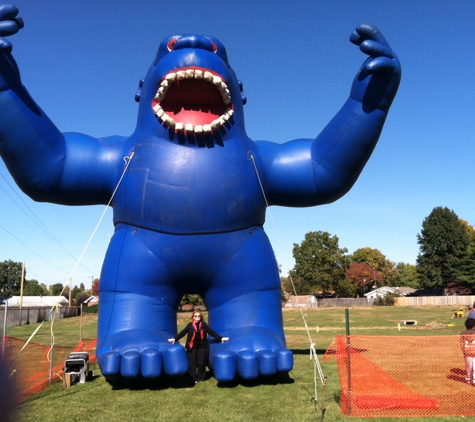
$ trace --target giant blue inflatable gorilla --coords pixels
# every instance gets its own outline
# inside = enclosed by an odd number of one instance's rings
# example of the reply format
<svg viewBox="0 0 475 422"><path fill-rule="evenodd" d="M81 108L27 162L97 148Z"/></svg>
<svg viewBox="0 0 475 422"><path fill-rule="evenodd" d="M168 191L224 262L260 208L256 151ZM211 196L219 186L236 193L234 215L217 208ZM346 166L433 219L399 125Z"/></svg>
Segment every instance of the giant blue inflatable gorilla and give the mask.
<svg viewBox="0 0 475 422"><path fill-rule="evenodd" d="M176 311L184 293L201 294L208 308L210 325L223 336L231 337L228 343L211 345L210 364L218 381L230 381L238 376L248 379L290 371L293 365L292 353L286 349L282 323L279 275L274 255L263 228L266 204L299 207L330 203L345 194L355 182L374 149L399 84L401 72L399 61L378 28L367 24L359 25L349 39L368 56L354 79L349 98L333 119L315 139L298 139L282 144L263 141L254 142L245 134L242 87L230 65L223 44L213 37L187 34L168 37L160 45L156 57L139 87L136 98L139 103L137 127L131 136L96 139L79 133L61 133L32 99L22 84L17 66L11 54L11 43L3 37L17 32L23 25L14 6L1 6L0 11L0 153L10 172L22 190L35 200L71 205L107 204L123 172L127 157L133 157L113 201L115 232L107 252L101 276L98 339L98 356L102 372L110 382L120 382L156 380L165 374L176 375L187 372L187 360L182 345L170 345L166 340L176 334Z"/></svg>

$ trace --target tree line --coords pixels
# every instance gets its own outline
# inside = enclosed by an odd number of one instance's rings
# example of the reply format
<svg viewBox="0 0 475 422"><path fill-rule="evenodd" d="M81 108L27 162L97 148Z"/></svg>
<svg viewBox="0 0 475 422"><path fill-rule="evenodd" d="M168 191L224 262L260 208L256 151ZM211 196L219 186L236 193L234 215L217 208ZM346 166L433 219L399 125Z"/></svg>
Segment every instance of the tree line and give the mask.
<svg viewBox="0 0 475 422"><path fill-rule="evenodd" d="M322 231L308 232L301 244L293 244L293 254L295 265L287 277L281 277L283 289L294 294L290 277L294 283L297 294L314 294L318 292L333 292L344 297L361 296L376 287L386 286L437 289L444 290L446 294L475 294L475 229L467 221L460 219L454 211L444 207L435 207L422 224L422 231L416 236L420 250L415 265L402 262L394 263L378 250L368 247L361 248L349 255L347 248L340 248L338 236ZM7 260L0 263L0 296L7 297L20 294L22 263ZM63 291L64 284L58 283L48 286L35 280L29 280L25 277L23 294L27 296L58 295ZM72 299L79 304L91 295L98 296L99 279L95 279L92 290L86 290L82 283L71 290ZM195 303L199 298L187 294L183 303ZM69 300L69 288L65 287L63 294Z"/></svg>
<svg viewBox="0 0 475 422"><path fill-rule="evenodd" d="M333 292L343 297L352 297L361 296L376 287L386 286L399 287L410 287L418 289L441 289L447 294L475 294L475 230L468 222L461 219L451 210L446 207L437 207L423 220L421 233L416 236L420 250L415 265L402 262L394 263L378 250L366 246L349 255L347 248L340 248L338 237L327 232L317 231L307 233L301 244L293 244L293 255L295 264L288 277L281 277L283 290L293 294L292 280L297 294L314 294L318 292Z"/></svg>
<svg viewBox="0 0 475 422"><path fill-rule="evenodd" d="M10 260L6 260L0 263L0 297L6 297L19 296L21 293L22 263ZM66 286L61 283L56 283L48 286L44 283L40 283L34 279L28 280L26 277L26 270L25 270L23 286L23 296L57 296L61 294L68 300L70 295L69 286ZM74 286L71 291L71 296L72 302L76 305L80 305L92 295L98 296L98 289L99 279L95 279L93 283L92 289L86 289L83 283Z"/></svg>

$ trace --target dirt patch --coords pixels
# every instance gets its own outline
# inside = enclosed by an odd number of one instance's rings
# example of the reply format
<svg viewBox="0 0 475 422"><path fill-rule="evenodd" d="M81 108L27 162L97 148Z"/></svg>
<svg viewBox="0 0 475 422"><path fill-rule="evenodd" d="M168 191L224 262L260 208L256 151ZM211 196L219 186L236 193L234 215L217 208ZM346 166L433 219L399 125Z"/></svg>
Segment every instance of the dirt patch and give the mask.
<svg viewBox="0 0 475 422"><path fill-rule="evenodd" d="M426 324L421 328L432 329L442 329L446 327L446 325L438 322L431 322Z"/></svg>

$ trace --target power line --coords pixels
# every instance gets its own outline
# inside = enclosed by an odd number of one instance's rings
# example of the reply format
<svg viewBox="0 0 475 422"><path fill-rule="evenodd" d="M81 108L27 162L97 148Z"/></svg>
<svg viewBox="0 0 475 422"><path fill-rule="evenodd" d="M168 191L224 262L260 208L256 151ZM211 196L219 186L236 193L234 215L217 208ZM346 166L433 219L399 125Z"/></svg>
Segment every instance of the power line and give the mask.
<svg viewBox="0 0 475 422"><path fill-rule="evenodd" d="M5 193L20 209L37 227L41 230L64 252L74 261L78 260L72 253L68 251L37 216L23 199L0 171L0 176L1 176L31 214L27 213L17 201L1 186L0 187ZM80 265L89 272L93 272L93 271L81 263ZM31 217L34 216L35 218Z"/></svg>

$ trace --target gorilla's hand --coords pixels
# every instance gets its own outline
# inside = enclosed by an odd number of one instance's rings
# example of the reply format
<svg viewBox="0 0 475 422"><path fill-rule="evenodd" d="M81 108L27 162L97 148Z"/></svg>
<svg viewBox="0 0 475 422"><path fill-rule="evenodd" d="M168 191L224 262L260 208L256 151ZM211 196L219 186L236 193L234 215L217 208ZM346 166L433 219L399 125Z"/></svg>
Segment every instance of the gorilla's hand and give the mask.
<svg viewBox="0 0 475 422"><path fill-rule="evenodd" d="M11 42L4 37L12 35L18 32L24 26L23 21L18 15L18 10L15 6L9 5L0 5L0 92L2 92L19 85L20 83L20 75L17 64L11 54L12 48Z"/></svg>
<svg viewBox="0 0 475 422"><path fill-rule="evenodd" d="M388 110L396 94L399 84L401 76L401 66L397 57L380 31L373 25L366 23L361 23L350 36L350 41L359 46L361 51L369 56L359 70L353 82L350 97L357 101L362 103L366 111L376 108L384 111Z"/></svg>
<svg viewBox="0 0 475 422"><path fill-rule="evenodd" d="M4 38L4 37L12 35L17 33L24 25L22 18L18 16L18 8L12 5L0 5L0 52L6 53L10 53L12 49L12 45L10 41Z"/></svg>

